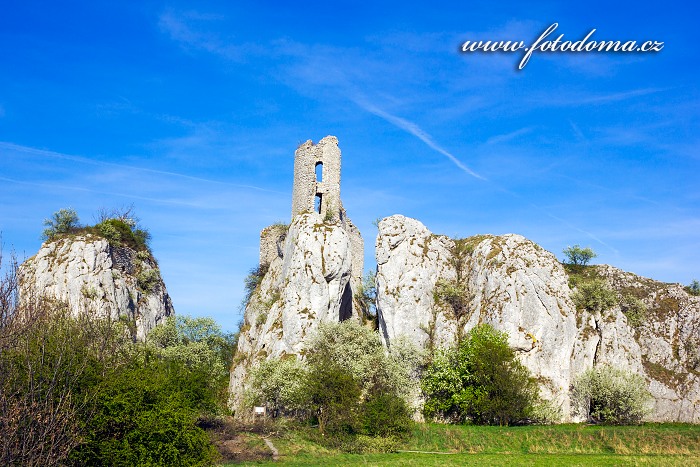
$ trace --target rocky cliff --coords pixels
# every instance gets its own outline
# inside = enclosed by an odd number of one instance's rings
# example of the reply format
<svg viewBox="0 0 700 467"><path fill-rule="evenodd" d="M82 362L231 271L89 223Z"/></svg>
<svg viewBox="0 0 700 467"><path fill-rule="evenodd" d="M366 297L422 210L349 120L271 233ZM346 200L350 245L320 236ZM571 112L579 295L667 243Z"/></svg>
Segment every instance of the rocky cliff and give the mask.
<svg viewBox="0 0 700 467"><path fill-rule="evenodd" d="M19 269L21 297L25 299L38 296L47 297L66 302L75 314L84 311L114 318L125 317L132 325L136 337L141 339L166 317L174 313L172 303L158 270L156 261L147 250L136 251L126 246L113 246L105 239L93 234L64 236L44 243L37 254L23 263Z"/></svg>
<svg viewBox="0 0 700 467"><path fill-rule="evenodd" d="M587 267L569 274L554 255L519 235L479 236L457 240L433 234L418 221L397 215L381 220L376 244L377 272L377 303L380 331L386 346L403 334L421 347L434 348L453 344L465 333L479 323L487 323L508 334L511 346L517 349L520 359L540 381L543 395L557 402L567 420L571 419L570 386L576 376L592 366L608 363L643 374L656 403L650 419L658 420L698 422L700 397L700 350L700 298L689 296L679 284L664 284L630 274L608 266ZM599 279L615 292L615 303L603 310L589 309L574 304L575 279Z"/></svg>
<svg viewBox="0 0 700 467"><path fill-rule="evenodd" d="M270 260L269 264L263 263L260 274L264 274L250 297L246 309L231 373L230 391L231 397L230 405L235 411L241 407L249 370L265 359L302 354L305 344L305 339L313 333L321 322L360 319L360 312L353 302L354 292L358 287L360 278L352 274L358 268L362 271L362 258L353 255L359 233L346 217L344 221L324 222L319 213L305 213L295 217L288 229L279 225L265 230L261 236L267 240L261 246L261 259ZM262 247L274 244L280 244L279 253L270 253Z"/></svg>

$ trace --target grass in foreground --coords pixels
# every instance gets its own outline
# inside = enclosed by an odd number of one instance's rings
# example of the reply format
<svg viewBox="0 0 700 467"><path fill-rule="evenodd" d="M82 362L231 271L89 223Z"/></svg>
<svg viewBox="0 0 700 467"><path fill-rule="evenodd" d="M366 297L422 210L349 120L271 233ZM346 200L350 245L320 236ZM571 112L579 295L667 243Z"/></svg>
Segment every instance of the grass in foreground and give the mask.
<svg viewBox="0 0 700 467"><path fill-rule="evenodd" d="M315 442L313 430L305 427L281 430L269 436L280 453L280 464L297 466L310 465L414 465L418 466L473 465L676 465L700 465L700 426L681 424L650 424L639 426L591 426L570 424L554 426L498 427L442 425L438 424L416 424L411 437L402 443L400 451L422 451L426 453L410 452L367 454L347 454Z"/></svg>

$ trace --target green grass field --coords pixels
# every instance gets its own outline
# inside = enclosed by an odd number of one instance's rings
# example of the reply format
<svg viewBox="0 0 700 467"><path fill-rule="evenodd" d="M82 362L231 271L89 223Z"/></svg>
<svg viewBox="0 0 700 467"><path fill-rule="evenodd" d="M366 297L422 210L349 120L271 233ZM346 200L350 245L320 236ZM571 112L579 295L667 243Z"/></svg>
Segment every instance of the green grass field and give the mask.
<svg viewBox="0 0 700 467"><path fill-rule="evenodd" d="M417 424L410 438L403 442L398 453L363 454L343 453L313 441L307 429L283 430L268 436L280 453L279 462L269 460L241 464L248 465L281 464L293 466L332 465L397 465L420 466L473 465L505 466L536 465L559 466L592 465L682 465L687 466L700 465L700 426L681 424L650 424L639 426L597 426L575 425L508 427L463 426L432 424ZM257 442L252 436L250 443Z"/></svg>

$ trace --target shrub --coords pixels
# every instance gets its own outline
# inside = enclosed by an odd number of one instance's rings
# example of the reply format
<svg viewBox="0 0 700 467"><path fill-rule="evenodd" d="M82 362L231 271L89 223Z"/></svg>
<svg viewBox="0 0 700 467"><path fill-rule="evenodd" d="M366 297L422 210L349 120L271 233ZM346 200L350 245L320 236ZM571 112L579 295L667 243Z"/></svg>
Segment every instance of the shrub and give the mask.
<svg viewBox="0 0 700 467"><path fill-rule="evenodd" d="M569 264L576 266L583 266L587 265L589 261L598 256L590 247L582 248L577 244L572 247L568 247L563 250L563 252Z"/></svg>
<svg viewBox="0 0 700 467"><path fill-rule="evenodd" d="M383 437L392 436L402 436L411 430L411 421L409 409L404 399L394 393L377 391L369 396L362 405L361 410L361 429L364 434L371 436L379 436Z"/></svg>
<svg viewBox="0 0 700 467"><path fill-rule="evenodd" d="M696 280L693 280L689 285L685 287L685 290L690 294L696 296L700 295L700 281Z"/></svg>
<svg viewBox="0 0 700 467"><path fill-rule="evenodd" d="M160 273L158 269L152 269L142 269L137 275L137 284L140 289L145 293L150 293L154 292L160 280Z"/></svg>
<svg viewBox="0 0 700 467"><path fill-rule="evenodd" d="M44 240L52 240L56 235L70 233L78 229L80 226L78 215L76 211L71 208L66 209L61 209L53 214L51 218L43 220L46 227L41 235Z"/></svg>
<svg viewBox="0 0 700 467"><path fill-rule="evenodd" d="M228 333L223 333L220 327L211 317L192 317L179 315L169 317L160 325L155 327L146 337L146 343L153 348L153 351L159 358L179 362L191 369L199 369L208 375L207 379L211 390L219 396L222 407L225 401L229 375L229 368L232 356L235 350L237 335Z"/></svg>
<svg viewBox="0 0 700 467"><path fill-rule="evenodd" d="M352 433L357 430L358 422L358 413L361 389L359 384L348 371L329 358L320 358L311 363L305 386L305 391L309 397L311 408L318 421L320 433Z"/></svg>
<svg viewBox="0 0 700 467"><path fill-rule="evenodd" d="M207 387L206 374L190 369L176 362L154 359L146 357L125 365L106 377L97 395L96 413L87 425L84 441L70 455L73 465L94 465L131 466L138 465L161 466L186 465L212 465L215 451L204 431L196 425L198 414L211 409L213 401Z"/></svg>
<svg viewBox="0 0 700 467"><path fill-rule="evenodd" d="M150 239L150 233L143 229L137 228L134 223L127 220L113 218L106 219L96 225L95 228L99 234L109 241L112 245L117 246L127 247L137 251L148 251L148 242Z"/></svg>
<svg viewBox="0 0 700 467"><path fill-rule="evenodd" d="M245 279L244 278L245 292L244 297L241 304L242 308L245 308L251 300L253 294L258 287L262 281L269 268L269 264L261 264L256 267L251 269Z"/></svg>
<svg viewBox="0 0 700 467"><path fill-rule="evenodd" d="M601 313L609 309L617 304L617 297L614 291L609 288L604 279L592 279L580 282L577 286L577 289L572 296L574 303L579 310L586 310L593 313Z"/></svg>
<svg viewBox="0 0 700 467"><path fill-rule="evenodd" d="M636 328L642 325L645 321L647 313L647 308L643 301L633 295L627 294L622 299L620 303L622 310L626 316L629 325Z"/></svg>
<svg viewBox="0 0 700 467"><path fill-rule="evenodd" d="M104 374L125 360L121 348L127 341L127 334L118 323L93 319L85 315L71 317L67 307L59 302L24 297L24 303L2 301L4 318L0 324L0 465L63 465L72 449L79 444L85 429L94 412L95 390ZM0 290L6 293L9 283L6 276L1 282Z"/></svg>
<svg viewBox="0 0 700 467"><path fill-rule="evenodd" d="M387 355L381 343L378 333L352 320L347 320L341 323L321 323L317 333L312 337L308 346L307 357L308 362L313 365L318 360L323 361L330 360L349 373L360 385L365 395L378 387L385 391L395 392L406 398L415 384L413 375L417 370L416 366L422 362L420 352L409 342L398 340Z"/></svg>
<svg viewBox="0 0 700 467"><path fill-rule="evenodd" d="M649 412L648 403L650 402L651 396L641 375L605 365L587 370L576 378L573 385L573 400L579 414L583 415L589 422L623 425L640 423L644 416Z"/></svg>
<svg viewBox="0 0 700 467"><path fill-rule="evenodd" d="M309 398L306 392L305 387L307 376L307 370L304 364L294 358L274 359L263 362L251 372L250 387L246 395L247 405L263 405L267 407L274 417L281 415L302 415L309 404Z"/></svg>
<svg viewBox="0 0 700 467"><path fill-rule="evenodd" d="M439 279L436 283L433 296L435 302L439 303L443 303L449 306L457 318L462 317L468 309L469 301L469 296L467 286L466 284L455 281L450 281L443 279Z"/></svg>
<svg viewBox="0 0 700 467"><path fill-rule="evenodd" d="M364 317L370 319L376 319L377 315L376 310L376 296L377 292L376 285L376 275L374 271L369 271L364 277L361 285L355 294L355 298L359 305Z"/></svg>
<svg viewBox="0 0 700 467"><path fill-rule="evenodd" d="M190 347L179 347L179 352L169 353L163 349L183 344L205 344L222 362L218 382L226 379L230 347L214 345L218 336L212 320L198 319L181 330L172 325L173 333L166 328L158 340L158 327L151 333L162 346L151 343L134 343L123 320L99 319L90 312L73 317L64 303L33 297L24 297L21 304L17 299L16 264L13 260L0 280L0 422L0 465L164 465L212 465L214 452L206 435L197 425L198 417L217 411L217 395L209 359L190 358L198 352L187 353Z"/></svg>
<svg viewBox="0 0 700 467"><path fill-rule="evenodd" d="M110 222L105 221L105 222L98 224L96 227L102 236L111 243L119 243L121 240L121 234L119 230Z"/></svg>
<svg viewBox="0 0 700 467"><path fill-rule="evenodd" d="M422 383L423 390L426 397L424 413L427 417L435 417L458 422L470 421L477 424L500 425L508 425L527 421L538 398L539 391L535 381L530 375L528 370L518 361L513 350L507 345L507 334L494 330L490 325L482 324L471 330L460 345L456 348L439 351L426 371Z"/></svg>

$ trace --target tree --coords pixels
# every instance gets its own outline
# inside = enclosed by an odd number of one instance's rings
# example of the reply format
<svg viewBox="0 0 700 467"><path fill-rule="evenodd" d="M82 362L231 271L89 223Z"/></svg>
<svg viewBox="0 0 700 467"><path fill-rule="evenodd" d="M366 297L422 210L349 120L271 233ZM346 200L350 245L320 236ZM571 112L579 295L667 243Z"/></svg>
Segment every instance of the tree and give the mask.
<svg viewBox="0 0 700 467"><path fill-rule="evenodd" d="M643 418L649 411L649 404L651 396L641 375L616 368L608 365L589 369L576 378L573 385L573 400L578 411L582 415L590 422L622 425L640 423Z"/></svg>
<svg viewBox="0 0 700 467"><path fill-rule="evenodd" d="M408 431L411 425L411 410L405 401L418 393L417 378L423 355L406 339L395 339L388 354L382 345L376 332L350 319L340 323L322 323L307 347L305 363L288 357L266 361L251 373L250 388L246 396L248 403L265 405L275 413L317 419L322 432L338 434L351 434L364 433L370 436L397 436Z"/></svg>
<svg viewBox="0 0 700 467"><path fill-rule="evenodd" d="M508 346L507 335L486 324L482 324L471 330L456 348L439 350L423 376L422 386L426 399L423 413L428 417L436 417L451 421L493 425L507 425L526 422L530 416L534 405L538 400L539 392L536 382L530 375L528 370L518 361L513 350Z"/></svg>
<svg viewBox="0 0 700 467"><path fill-rule="evenodd" d="M696 296L700 295L700 281L696 280L693 280L686 288L685 286L686 291L692 295Z"/></svg>
<svg viewBox="0 0 700 467"><path fill-rule="evenodd" d="M343 368L330 358L324 357L315 359L310 365L308 376L305 386L305 391L308 395L312 409L318 421L320 433L352 433L357 430L361 389L359 384L347 370Z"/></svg>
<svg viewBox="0 0 700 467"><path fill-rule="evenodd" d="M151 330L145 341L159 358L179 362L191 369L197 369L206 373L208 384L212 391L219 395L219 401L222 407L225 403L229 374L229 367L236 343L237 335L223 332L220 327L211 317L194 317L177 315L168 317L165 322Z"/></svg>
<svg viewBox="0 0 700 467"><path fill-rule="evenodd" d="M83 440L70 455L73 465L150 466L197 465L213 465L215 451L204 430L197 426L198 416L202 413L212 410L214 405L213 395L208 388L207 373L198 368L189 368L180 362L152 358L147 348L142 348L133 360L108 373L97 389L94 415L86 425Z"/></svg>
<svg viewBox="0 0 700 467"><path fill-rule="evenodd" d="M352 320L347 320L341 323L321 323L317 332L311 339L308 347L307 358L310 365L315 364L316 360L334 362L351 375L360 385L365 395L378 385L386 391L392 391L406 398L415 384L413 376L417 371L422 359L418 350L406 340L400 339L393 342L388 356L381 342L378 333Z"/></svg>
<svg viewBox="0 0 700 467"><path fill-rule="evenodd" d="M43 232L42 237L45 240L52 240L56 235L70 233L74 231L80 227L78 215L76 211L71 208L66 209L61 209L53 214L51 218L43 220L46 227Z"/></svg>
<svg viewBox="0 0 700 467"><path fill-rule="evenodd" d="M285 358L265 361L252 371L250 386L246 395L247 405L265 405L274 417L281 415L300 415L308 408L309 400L305 385L308 375L307 367L300 361L295 358Z"/></svg>
<svg viewBox="0 0 700 467"><path fill-rule="evenodd" d="M373 271L369 271L364 277L358 291L355 293L355 297L363 313L364 318L374 320L377 318L376 305L376 298L377 294L376 283L376 273Z"/></svg>
<svg viewBox="0 0 700 467"><path fill-rule="evenodd" d="M587 265L589 261L598 256L590 247L582 248L577 244L572 247L568 247L563 250L564 254L568 260L568 264L576 266L583 266Z"/></svg>

